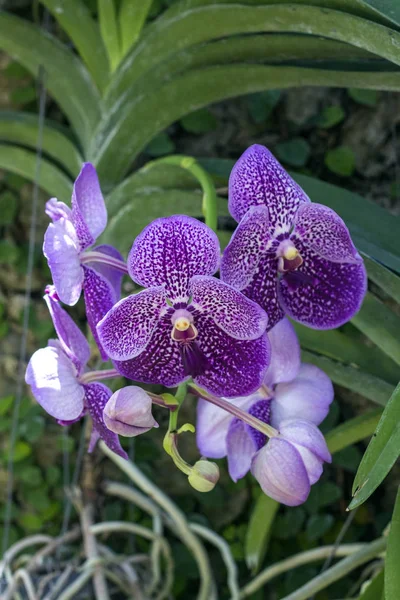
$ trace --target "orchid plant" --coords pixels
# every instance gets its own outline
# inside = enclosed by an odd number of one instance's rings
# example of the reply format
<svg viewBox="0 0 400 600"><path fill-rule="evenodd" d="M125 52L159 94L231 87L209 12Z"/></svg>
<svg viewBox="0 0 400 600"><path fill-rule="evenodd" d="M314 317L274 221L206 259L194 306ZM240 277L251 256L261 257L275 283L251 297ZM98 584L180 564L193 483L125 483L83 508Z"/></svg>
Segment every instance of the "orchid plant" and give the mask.
<svg viewBox="0 0 400 600"><path fill-rule="evenodd" d="M241 221L222 257L216 232L199 220L182 215L159 218L148 225L134 241L125 264L118 250L107 245L89 249L107 225L107 212L96 172L92 164L84 164L74 184L71 207L53 198L45 206L52 221L45 232L43 249L53 277L53 285L47 288L45 297L58 337L32 356L25 376L35 398L63 426L89 414L93 422L89 452L100 437L112 451L127 459L116 434L132 437L158 426L152 414L152 403L170 410L170 423L163 446L194 487L202 492L212 490L218 479L218 467L205 459L227 456L230 475L235 482L251 470L266 495L290 506L305 502L312 486L321 476L323 463L332 459L318 426L326 416L333 398L333 386L327 375L315 366L300 363L300 348L294 328L284 316L284 307L291 316L316 328L329 328L349 320L358 310L366 291L366 275L362 259L355 249L343 221L331 210L311 202L265 147L251 147L239 160L231 174L229 205L233 215ZM178 436L193 425L177 426L178 410L185 400L187 388L198 398L197 444L203 457L192 467L179 455ZM78 301L83 288L87 318L104 361L112 361L113 368L88 372L89 346L83 334L60 304L73 305ZM177 395L149 393L132 384L113 393L99 381L122 376L138 383L178 387ZM125 272L142 289L120 300L121 278ZM215 276L221 262L221 279Z"/></svg>

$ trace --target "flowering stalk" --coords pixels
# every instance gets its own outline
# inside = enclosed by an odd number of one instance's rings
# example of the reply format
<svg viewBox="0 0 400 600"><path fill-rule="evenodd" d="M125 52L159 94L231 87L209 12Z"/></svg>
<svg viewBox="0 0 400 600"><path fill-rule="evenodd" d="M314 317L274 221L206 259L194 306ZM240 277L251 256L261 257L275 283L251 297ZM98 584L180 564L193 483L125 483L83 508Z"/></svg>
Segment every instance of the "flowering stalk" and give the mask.
<svg viewBox="0 0 400 600"><path fill-rule="evenodd" d="M80 383L85 384L91 383L95 381L120 377L120 374L114 369L106 369L102 370L89 371L83 374L79 379Z"/></svg>
<svg viewBox="0 0 400 600"><path fill-rule="evenodd" d="M239 407L228 401L217 397L207 392L192 382L190 385L196 395L213 404L223 409L265 435L270 438L275 437L280 433L277 430L259 419L239 408Z"/></svg>
<svg viewBox="0 0 400 600"><path fill-rule="evenodd" d="M110 266L123 273L128 275L128 270L125 262L116 258L94 250L81 253L80 258L81 264L90 263L101 263Z"/></svg>

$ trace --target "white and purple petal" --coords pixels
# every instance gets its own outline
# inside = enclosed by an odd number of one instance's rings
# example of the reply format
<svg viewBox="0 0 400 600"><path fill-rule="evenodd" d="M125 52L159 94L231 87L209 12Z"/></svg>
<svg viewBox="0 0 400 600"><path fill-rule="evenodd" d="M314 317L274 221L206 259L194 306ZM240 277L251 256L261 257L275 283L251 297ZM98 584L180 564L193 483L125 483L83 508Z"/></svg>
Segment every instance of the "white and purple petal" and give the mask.
<svg viewBox="0 0 400 600"><path fill-rule="evenodd" d="M256 453L252 460L251 471L253 475L257 480L265 494L278 501L289 506L297 506L306 501L310 491L310 481L304 463L300 454L296 448L289 442L278 437L270 439L266 445Z"/></svg>
<svg viewBox="0 0 400 600"><path fill-rule="evenodd" d="M201 352L205 358L206 369L204 373L195 378L196 382L210 392L218 396L231 397L246 396L256 391L262 384L270 359L270 345L266 333L255 340L238 340L233 338L218 327L212 319L201 314L196 321L198 332L197 341Z"/></svg>
<svg viewBox="0 0 400 600"><path fill-rule="evenodd" d="M74 305L79 299L82 289L84 275L79 256L80 248L74 227L68 219L61 218L48 226L44 237L43 252L47 260L52 276L54 285L58 296L62 302L68 305Z"/></svg>
<svg viewBox="0 0 400 600"><path fill-rule="evenodd" d="M272 426L279 429L281 423L286 420L291 419L297 419L306 420L318 425L324 420L328 413L330 405L334 397L334 391L332 383L328 376L320 369L314 365L306 364L302 364L296 377L291 381L280 383L276 387L273 400L271 404L271 422Z"/></svg>
<svg viewBox="0 0 400 600"><path fill-rule="evenodd" d="M186 302L188 298L189 279L195 275L213 275L219 267L220 252L218 239L215 233L204 224L193 218L181 215L170 217L157 219L147 226L134 242L127 261L129 274L135 282L145 287L165 285L169 299L174 303Z"/></svg>
<svg viewBox="0 0 400 600"><path fill-rule="evenodd" d="M230 424L226 440L228 463L228 470L231 478L235 482L244 477L251 468L252 459L258 448L254 438L250 435L248 426L239 419L234 417Z"/></svg>
<svg viewBox="0 0 400 600"><path fill-rule="evenodd" d="M283 318L267 333L271 344L271 361L264 382L270 388L279 383L292 381L298 373L300 368L300 345L293 326L288 319Z"/></svg>
<svg viewBox="0 0 400 600"><path fill-rule="evenodd" d="M44 298L50 313L53 323L56 332L63 350L74 363L80 375L83 371L90 357L90 348L85 336L66 311L61 306L59 302L55 298L52 290L52 286L48 286Z"/></svg>
<svg viewBox="0 0 400 600"><path fill-rule="evenodd" d="M128 386L118 390L112 394L104 408L103 415L104 422L108 429L114 433L128 437L134 437L148 431L154 427L159 427L152 414L152 401L149 395L141 388L137 386Z"/></svg>
<svg viewBox="0 0 400 600"><path fill-rule="evenodd" d="M229 210L232 216L239 222L252 206L264 205L268 207L270 221L276 234L284 233L290 230L293 219L300 204L311 201L298 184L294 181L267 148L260 145L253 145L245 151L234 166L229 179Z"/></svg>
<svg viewBox="0 0 400 600"><path fill-rule="evenodd" d="M36 400L50 415L59 420L68 421L77 419L82 413L84 406L84 397L85 393L83 387L78 381L76 367L70 359L63 351L59 342L52 340L49 346L34 353L29 362L25 376L26 383L31 386L32 393Z"/></svg>
<svg viewBox="0 0 400 600"><path fill-rule="evenodd" d="M320 256L298 237L294 243L303 260L303 264L297 269L284 275L279 281L278 294L281 305L287 314L295 320L315 329L330 329L338 327L352 318L360 308L367 289L367 277L364 263L334 262Z"/></svg>
<svg viewBox="0 0 400 600"><path fill-rule="evenodd" d="M107 212L95 167L90 163L84 163L80 172L74 184L72 198L72 219L76 229L81 248L83 250L92 245L96 239L105 229L107 222Z"/></svg>
<svg viewBox="0 0 400 600"><path fill-rule="evenodd" d="M109 399L112 395L112 391L106 386L100 383L92 383L84 386L85 400L85 404L92 419L93 426L92 435L89 447L89 453L93 450L95 445L100 437L111 450L123 458L128 459L128 455L122 448L117 434L111 431L106 427L103 416L103 411Z"/></svg>
<svg viewBox="0 0 400 600"><path fill-rule="evenodd" d="M140 355L149 343L153 333L156 329L162 312L166 308L165 299L165 291L163 287L150 288L129 296L121 300L111 308L97 325L97 331L101 345L108 356L114 360L125 361L132 359ZM170 323L169 338L172 326Z"/></svg>
<svg viewBox="0 0 400 600"><path fill-rule="evenodd" d="M268 317L264 310L257 304L229 285L215 278L207 276L193 276L190 281L189 290L191 298L191 306L211 318L227 334L238 340L252 340L258 338L265 332L268 322Z"/></svg>

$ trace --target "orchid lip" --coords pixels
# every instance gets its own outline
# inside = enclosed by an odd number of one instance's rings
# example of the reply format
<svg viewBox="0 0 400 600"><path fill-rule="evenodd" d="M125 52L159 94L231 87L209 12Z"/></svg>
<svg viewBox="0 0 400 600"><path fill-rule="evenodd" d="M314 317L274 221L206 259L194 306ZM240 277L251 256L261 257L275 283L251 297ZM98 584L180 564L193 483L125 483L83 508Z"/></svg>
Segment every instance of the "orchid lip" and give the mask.
<svg viewBox="0 0 400 600"><path fill-rule="evenodd" d="M303 259L295 246L291 240L285 239L287 240L282 241L278 248L276 253L278 260L278 272L284 273L296 270L303 263Z"/></svg>

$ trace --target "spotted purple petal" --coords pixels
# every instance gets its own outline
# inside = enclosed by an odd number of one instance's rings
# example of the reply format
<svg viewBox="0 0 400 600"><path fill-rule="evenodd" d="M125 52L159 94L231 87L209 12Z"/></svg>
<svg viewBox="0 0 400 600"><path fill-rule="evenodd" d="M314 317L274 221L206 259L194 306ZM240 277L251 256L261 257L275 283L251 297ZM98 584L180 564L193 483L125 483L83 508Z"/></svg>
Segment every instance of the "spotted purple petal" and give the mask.
<svg viewBox="0 0 400 600"><path fill-rule="evenodd" d="M169 299L176 303L187 301L189 280L195 275L213 275L218 268L220 252L218 238L212 230L196 219L180 215L157 219L147 226L134 242L127 261L129 273L134 281L145 287L165 285Z"/></svg>
<svg viewBox="0 0 400 600"><path fill-rule="evenodd" d="M229 210L232 216L239 222L252 206L264 205L268 207L270 221L275 230L276 234L284 233L290 230L295 213L302 202L309 202L309 198L301 188L289 175L272 154L264 147L260 145L253 145L245 151L234 166L229 179Z"/></svg>
<svg viewBox="0 0 400 600"><path fill-rule="evenodd" d="M82 250L93 244L96 239L105 229L107 222L107 211L101 191L95 167L90 163L84 163L80 173L74 184L72 198L72 218Z"/></svg>
<svg viewBox="0 0 400 600"><path fill-rule="evenodd" d="M150 340L143 350L137 357L130 360L114 362L115 367L123 376L138 382L154 384L161 384L167 387L174 387L188 378L183 365L181 353L177 343L172 340L171 335L171 323L170 318L165 317L158 321Z"/></svg>
<svg viewBox="0 0 400 600"><path fill-rule="evenodd" d="M81 415L84 405L84 390L77 380L77 371L72 361L63 351L59 342L52 340L52 345L35 352L30 360L26 371L25 380L27 384L31 386L32 393L39 404L54 418L67 421L75 419Z"/></svg>
<svg viewBox="0 0 400 600"><path fill-rule="evenodd" d="M73 225L68 219L60 218L55 222L50 224L45 232L43 248L43 252L47 260L58 296L62 302L68 305L74 305L78 300L81 293L83 281L83 270L81 266L79 256L80 248Z"/></svg>
<svg viewBox="0 0 400 600"><path fill-rule="evenodd" d="M346 263L333 262L318 255L304 242L299 238L295 241L297 249L303 259L303 263L295 272L284 275L280 280L278 288L278 294L281 305L287 314L295 320L315 329L329 329L338 327L351 319L360 308L367 289L367 277L365 268L363 263Z"/></svg>
<svg viewBox="0 0 400 600"><path fill-rule="evenodd" d="M119 301L103 318L97 325L97 331L101 345L110 358L121 361L127 361L140 355L149 343L153 333L156 329L161 312L165 306L165 290L161 287L144 290ZM170 337L170 330L168 336Z"/></svg>
<svg viewBox="0 0 400 600"><path fill-rule="evenodd" d="M268 443L260 450L255 455L252 461L251 472L257 480L265 494L278 501L289 506L296 506L306 501L310 491L310 481L304 463L300 454L294 446L289 442L280 438L276 437L270 439Z"/></svg>
<svg viewBox="0 0 400 600"><path fill-rule="evenodd" d="M49 293L45 294L44 299L48 308L58 337L63 351L74 363L80 375L83 371L90 357L90 348L85 336L73 320L54 297L50 288Z"/></svg>
<svg viewBox="0 0 400 600"><path fill-rule="evenodd" d="M301 204L295 218L295 225L292 237L294 240L300 238L305 246L311 249L315 254L332 262L343 263L362 263L362 259L355 247L351 239L349 231L342 219L331 209L323 205L315 203L309 204Z"/></svg>
<svg viewBox="0 0 400 600"><path fill-rule="evenodd" d="M211 318L201 315L196 322L198 330L198 336L197 340L200 350L206 358L207 367L205 373L196 378L196 382L210 392L218 396L232 397L249 395L260 387L270 360L270 345L266 334L255 340L245 341L234 339L217 326Z"/></svg>
<svg viewBox="0 0 400 600"><path fill-rule="evenodd" d="M229 428L226 442L227 446L228 466L229 474L233 481L236 482L247 474L251 467L252 459L257 450L256 444L248 430L248 426L235 417L231 422Z"/></svg>
<svg viewBox="0 0 400 600"><path fill-rule="evenodd" d="M197 405L196 432L197 445L200 452L203 456L210 458L223 458L227 453L226 438L232 418L232 415L226 411L200 398ZM260 398L254 394L250 396L231 399L229 401L243 410L247 410L253 402L255 397Z"/></svg>
<svg viewBox="0 0 400 600"><path fill-rule="evenodd" d="M271 361L265 379L264 383L270 388L276 384L283 382L289 382L293 380L299 372L300 366L300 345L293 326L288 319L285 318L280 321L267 333L271 344Z"/></svg>
<svg viewBox="0 0 400 600"><path fill-rule="evenodd" d="M267 314L258 305L230 286L215 278L204 276L195 276L190 280L189 291L192 298L191 305L198 310L211 318L225 333L238 340L251 340L260 337L266 329L268 322Z"/></svg>
<svg viewBox="0 0 400 600"><path fill-rule="evenodd" d="M332 383L328 376L321 370L314 365L306 364L302 364L297 375L293 380L277 385L271 405L272 416L271 421L272 426L279 429L282 422L289 419L295 419L306 420L318 425L324 420L329 411L329 407L334 397L334 391Z"/></svg>
<svg viewBox="0 0 400 600"><path fill-rule="evenodd" d="M95 444L100 437L111 450L123 458L128 459L128 455L122 448L118 439L118 435L110 431L105 425L103 417L103 410L109 399L112 395L112 391L107 387L100 383L92 383L84 386L85 398L85 403L87 407L93 423L93 430L91 442L89 448L90 453L93 449Z"/></svg>

